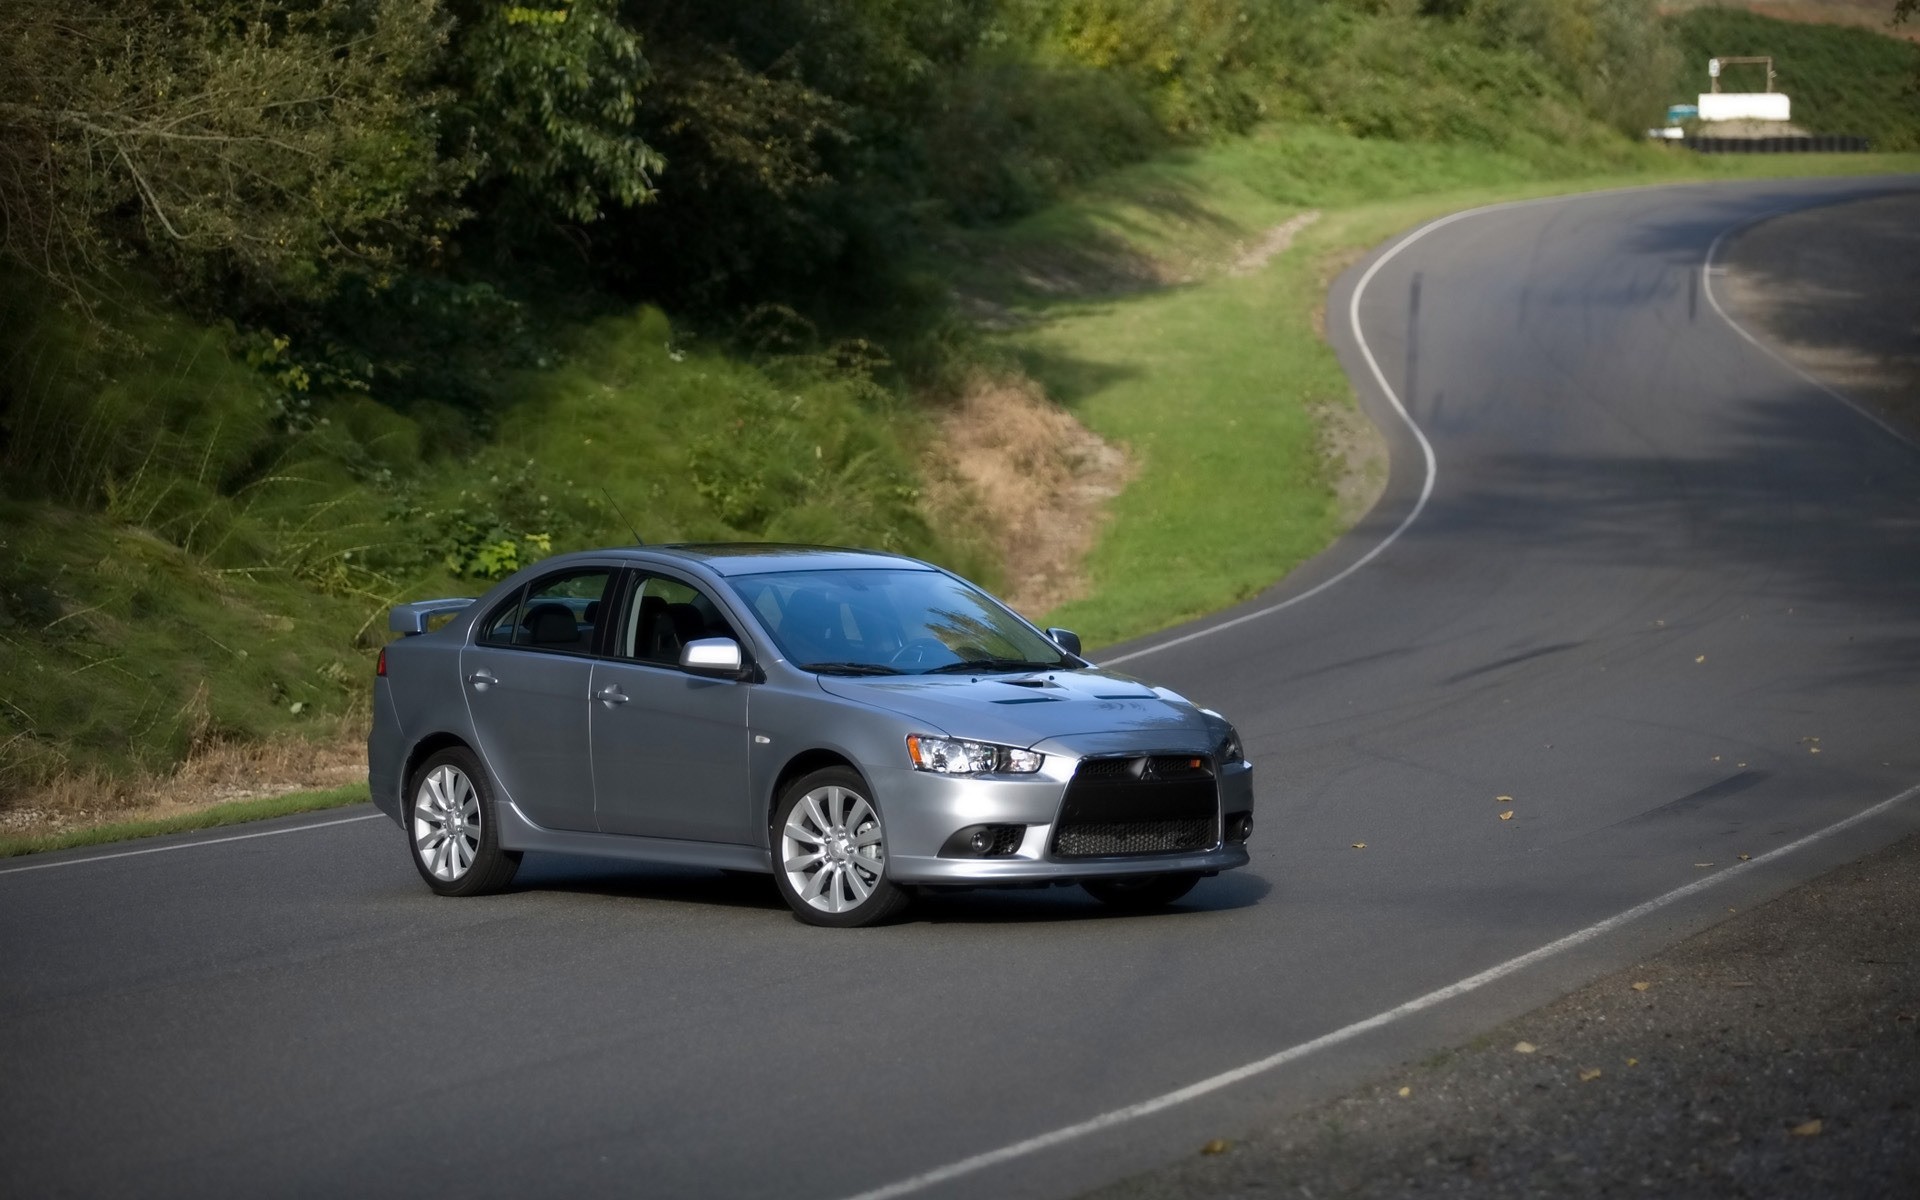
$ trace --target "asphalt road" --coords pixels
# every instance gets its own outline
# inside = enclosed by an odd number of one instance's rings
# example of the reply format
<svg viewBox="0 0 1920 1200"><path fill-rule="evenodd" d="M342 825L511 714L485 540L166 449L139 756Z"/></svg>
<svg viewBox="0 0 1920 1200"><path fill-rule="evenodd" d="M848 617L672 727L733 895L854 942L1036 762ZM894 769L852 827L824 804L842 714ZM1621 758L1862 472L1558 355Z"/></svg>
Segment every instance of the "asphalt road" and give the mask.
<svg viewBox="0 0 1920 1200"><path fill-rule="evenodd" d="M1115 919L1075 892L980 894L934 900L900 926L851 934L799 926L758 881L531 857L512 895L460 902L433 898L415 878L397 828L347 811L256 829L0 865L0 1190L9 1195L437 1195L841 1196L907 1182L890 1194L1058 1196L1129 1174L1480 1031L1920 823L1920 454L1756 349L1717 314L1701 264L1721 233L1764 212L1919 185L1912 179L1678 187L1555 200L1466 215L1389 245L1336 284L1328 323L1368 405L1395 444L1388 494L1354 536L1242 611L1107 656L1233 716L1259 766L1262 801L1250 868L1203 884L1177 912ZM930 1181L926 1174L1171 1092L1332 1034L1337 1037L1229 1086ZM1448 988L1571 935L1576 941L1465 988ZM1394 411L1385 384L1431 441L1435 471ZM1621 922L1616 916L1708 878L1715 882ZM1775 851L1865 812L1872 814L1781 856Z"/></svg>

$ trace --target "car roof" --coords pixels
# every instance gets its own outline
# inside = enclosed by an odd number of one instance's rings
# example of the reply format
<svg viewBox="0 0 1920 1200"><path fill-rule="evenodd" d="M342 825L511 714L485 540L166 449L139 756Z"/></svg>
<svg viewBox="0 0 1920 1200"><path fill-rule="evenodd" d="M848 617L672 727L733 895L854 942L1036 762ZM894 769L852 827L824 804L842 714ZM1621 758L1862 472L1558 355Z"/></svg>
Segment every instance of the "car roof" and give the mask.
<svg viewBox="0 0 1920 1200"><path fill-rule="evenodd" d="M745 542L741 543L687 543L620 547L594 552L640 561L676 561L697 564L720 576L739 576L792 570L840 570L884 568L922 570L936 569L926 563L909 557L877 551L821 546Z"/></svg>

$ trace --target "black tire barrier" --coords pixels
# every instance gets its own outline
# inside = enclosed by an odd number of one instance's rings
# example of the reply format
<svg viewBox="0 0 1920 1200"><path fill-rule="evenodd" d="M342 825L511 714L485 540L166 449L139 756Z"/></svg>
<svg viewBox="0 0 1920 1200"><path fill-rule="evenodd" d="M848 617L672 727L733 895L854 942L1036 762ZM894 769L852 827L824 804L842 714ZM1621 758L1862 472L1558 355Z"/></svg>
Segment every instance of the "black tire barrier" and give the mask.
<svg viewBox="0 0 1920 1200"><path fill-rule="evenodd" d="M1870 140L1862 137L1830 135L1743 138L1727 137L1697 137L1682 139L1681 144L1699 154L1730 153L1868 153L1871 148Z"/></svg>

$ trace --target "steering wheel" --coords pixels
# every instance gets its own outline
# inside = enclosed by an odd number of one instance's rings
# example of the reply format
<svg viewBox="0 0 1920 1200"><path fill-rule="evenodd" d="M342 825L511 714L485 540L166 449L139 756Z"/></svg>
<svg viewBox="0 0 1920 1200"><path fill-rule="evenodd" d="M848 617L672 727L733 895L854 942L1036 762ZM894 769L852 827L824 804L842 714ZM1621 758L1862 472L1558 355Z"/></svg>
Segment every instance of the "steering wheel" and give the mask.
<svg viewBox="0 0 1920 1200"><path fill-rule="evenodd" d="M917 666L936 665L941 662L954 660L953 651L936 638L923 636L910 639L888 659L889 665L902 666Z"/></svg>

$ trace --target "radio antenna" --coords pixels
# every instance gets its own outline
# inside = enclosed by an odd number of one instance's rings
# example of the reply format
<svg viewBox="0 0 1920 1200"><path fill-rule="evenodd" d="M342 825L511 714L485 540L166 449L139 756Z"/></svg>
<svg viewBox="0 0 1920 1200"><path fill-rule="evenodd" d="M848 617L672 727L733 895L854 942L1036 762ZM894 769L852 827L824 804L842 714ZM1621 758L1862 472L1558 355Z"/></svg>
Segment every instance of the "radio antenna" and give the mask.
<svg viewBox="0 0 1920 1200"><path fill-rule="evenodd" d="M608 489L602 483L601 488L616 516L623 524L627 524L636 545L646 546L645 541L627 519Z"/></svg>

